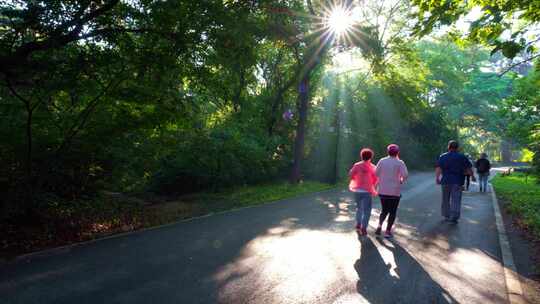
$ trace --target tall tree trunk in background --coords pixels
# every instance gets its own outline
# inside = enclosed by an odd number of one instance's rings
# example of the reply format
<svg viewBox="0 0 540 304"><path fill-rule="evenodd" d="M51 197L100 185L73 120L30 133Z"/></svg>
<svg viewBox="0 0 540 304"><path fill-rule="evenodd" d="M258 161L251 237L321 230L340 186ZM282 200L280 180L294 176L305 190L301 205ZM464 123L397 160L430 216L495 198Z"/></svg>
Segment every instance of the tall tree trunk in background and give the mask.
<svg viewBox="0 0 540 304"><path fill-rule="evenodd" d="M501 142L501 161L504 163L508 163L512 161L512 146L511 141L507 139L503 139Z"/></svg>
<svg viewBox="0 0 540 304"><path fill-rule="evenodd" d="M33 118L34 110L40 105L41 101L37 101L36 103L32 104L31 100L18 93L11 83L7 77L6 80L6 84L12 95L20 101L24 106L26 113L25 133L26 137L26 158L24 166L24 173L25 197L24 202L28 205L23 207L26 208L33 203L34 190L32 181L33 171L33 135L32 131Z"/></svg>
<svg viewBox="0 0 540 304"><path fill-rule="evenodd" d="M285 94L294 84L297 80L296 79L296 74L292 79L287 82L284 86L279 88L277 92L275 97L273 98L272 103L271 112L268 125L268 136L272 136L273 135L275 125L278 118L278 112L277 114L278 109L283 103L283 99Z"/></svg>
<svg viewBox="0 0 540 304"><path fill-rule="evenodd" d="M301 179L301 166L304 155L305 134L309 100L309 85L310 71L304 74L299 86L298 105L298 124L296 130L296 134L294 146L294 157L293 166L291 171L290 180L291 183L298 183Z"/></svg>
<svg viewBox="0 0 540 304"><path fill-rule="evenodd" d="M340 156L341 150L340 151L341 142L340 144L341 138L341 132L343 120L343 114L339 106L339 101L340 100L336 101L336 122L335 127L336 137L335 150L334 169L334 173L332 182L333 184L337 183L340 177L340 160L341 154Z"/></svg>
<svg viewBox="0 0 540 304"><path fill-rule="evenodd" d="M299 87L298 104L298 124L296 130L296 136L294 146L294 158L290 178L290 183L298 183L301 179L301 166L304 155L304 148L307 118L310 94L309 91L309 84L312 73L319 64L321 60L325 55L332 44L333 36L332 31L324 31L324 33L314 39L316 40L307 43L308 49L303 55L303 60L298 62L303 62L302 67L301 79ZM321 15L317 14L314 10L311 0L306 1L310 14L313 16L323 17L321 11ZM345 9L350 9L352 5L352 0L348 0L344 2Z"/></svg>
<svg viewBox="0 0 540 304"><path fill-rule="evenodd" d="M337 182L339 178L339 155L341 151L339 149L339 140L341 133L341 114L339 110L339 106L337 101L336 104L336 122L334 126L334 132L336 132L336 144L334 152L334 166L333 171L332 182L333 184L337 183Z"/></svg>
<svg viewBox="0 0 540 304"><path fill-rule="evenodd" d="M29 103L26 105L27 115L27 119L25 129L26 127L26 134L27 146L26 157L25 178L28 191L26 193L27 197L26 202L27 204L31 204L33 200L33 186L32 181L33 169L32 165L33 157L33 147L32 128L33 110Z"/></svg>

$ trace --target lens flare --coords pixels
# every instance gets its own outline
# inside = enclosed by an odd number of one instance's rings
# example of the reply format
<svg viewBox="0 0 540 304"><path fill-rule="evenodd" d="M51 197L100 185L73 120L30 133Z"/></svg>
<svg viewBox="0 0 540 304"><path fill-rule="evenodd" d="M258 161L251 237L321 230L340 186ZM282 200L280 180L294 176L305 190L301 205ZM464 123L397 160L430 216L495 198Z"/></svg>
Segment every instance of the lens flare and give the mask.
<svg viewBox="0 0 540 304"><path fill-rule="evenodd" d="M338 35L342 35L346 33L351 27L353 23L353 19L350 12L344 8L340 6L335 6L330 12L327 18L326 23L329 29L334 33Z"/></svg>

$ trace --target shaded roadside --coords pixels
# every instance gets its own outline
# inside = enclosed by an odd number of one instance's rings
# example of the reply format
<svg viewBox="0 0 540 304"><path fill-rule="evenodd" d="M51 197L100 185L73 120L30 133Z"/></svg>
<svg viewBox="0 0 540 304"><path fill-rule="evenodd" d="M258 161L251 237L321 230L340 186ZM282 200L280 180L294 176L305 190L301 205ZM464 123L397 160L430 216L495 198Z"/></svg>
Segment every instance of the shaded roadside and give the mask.
<svg viewBox="0 0 540 304"><path fill-rule="evenodd" d="M22 255L65 246L80 244L85 242L131 232L138 231L192 218L235 209L252 206L285 199L292 199L296 197L333 189L338 186L317 182L307 181L297 185L292 185L287 182L281 182L232 188L221 192L209 193L200 193L178 197L172 196L167 198L150 196L135 197L118 193L104 193L90 200L86 201L55 203L45 209L35 218L10 218L6 220L0 219L0 262L6 262Z"/></svg>
<svg viewBox="0 0 540 304"><path fill-rule="evenodd" d="M496 192L503 221L516 267L523 292L523 296L528 303L540 303L540 240L527 226L522 223L523 219L517 214L510 212L510 201L499 192ZM494 177L498 174L509 172L510 167L501 167L492 169L492 182ZM495 187L492 183L491 188ZM514 176L513 172L510 176ZM511 166L515 169L515 166Z"/></svg>
<svg viewBox="0 0 540 304"><path fill-rule="evenodd" d="M529 232L519 225L519 218L511 214L507 211L503 200L498 200L505 227L510 244L516 267L519 275L523 290L524 296L528 303L540 303L540 241L532 237Z"/></svg>

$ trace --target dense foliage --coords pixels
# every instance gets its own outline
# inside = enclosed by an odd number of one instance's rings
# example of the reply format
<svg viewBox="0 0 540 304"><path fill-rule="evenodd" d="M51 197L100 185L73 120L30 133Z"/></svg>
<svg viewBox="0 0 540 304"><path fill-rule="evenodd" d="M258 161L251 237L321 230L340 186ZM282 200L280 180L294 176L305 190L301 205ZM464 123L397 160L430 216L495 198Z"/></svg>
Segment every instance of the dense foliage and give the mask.
<svg viewBox="0 0 540 304"><path fill-rule="evenodd" d="M535 154L535 167L540 173L540 142L538 130L538 94L537 87L538 62L534 60L540 56L538 49L538 23L540 19L540 1L491 0L453 1L414 0L417 21L415 26L414 33L419 36L424 36L444 26L451 26L451 36L459 43L478 43L489 46L492 59L503 56L508 60L500 60L504 64L498 64L496 71L500 76L512 71L515 79L513 95L504 94L496 99L508 97L505 105L493 108L497 113L498 120L503 123L497 125L497 129L504 139L502 147L503 153L502 160L510 161L510 149L518 147L528 146ZM470 23L466 28L459 28L455 26L466 17Z"/></svg>
<svg viewBox="0 0 540 304"><path fill-rule="evenodd" d="M523 146L528 146L530 150L534 152L533 164L538 174L540 171L540 67L537 62L536 67L527 76L517 79L514 86L514 92L510 97L505 100L505 105L501 112L502 115L508 123L506 127L506 133L514 138L517 142Z"/></svg>
<svg viewBox="0 0 540 304"><path fill-rule="evenodd" d="M475 18L471 22L469 30L464 36L473 41L488 44L492 49L492 54L500 50L507 58L513 58L523 53L524 57L535 57L539 55L537 47L534 43L538 41L536 24L540 21L540 1L534 0L474 0L470 1L456 0L449 1L429 0L414 0L418 22L415 28L415 32L421 35L428 34L438 27L446 25L454 25L463 17L475 10Z"/></svg>
<svg viewBox="0 0 540 304"><path fill-rule="evenodd" d="M289 100L290 88L294 85L295 53L303 51L301 46L287 44L287 27L293 24L288 14L274 14L265 7L266 3L170 1L161 2L133 1L36 1L29 3L17 1L2 5L1 85L2 143L0 151L4 165L1 173L6 207L27 210L23 202L33 207L47 193L63 199L73 199L100 189L133 190L148 186L157 191L172 191L180 193L268 179L282 167L286 148L275 150L288 139L289 125L274 132L282 109Z"/></svg>
<svg viewBox="0 0 540 304"><path fill-rule="evenodd" d="M497 134L501 126L516 121L515 112L501 112L508 102L517 107L524 98L531 101L528 109L535 109L534 73L518 81L517 92L509 98L513 81L511 76L500 78L490 69L489 51L473 45L457 45L446 37L418 42L410 36L414 29L408 14L411 8L409 1L382 2L362 1L362 15L355 25L353 39L339 39L327 31L321 21L333 1L7 1L0 4L0 166L1 215L33 214L37 216L56 205L88 199L101 191L146 192L173 195L216 190L232 186L258 183L291 176L292 182L305 177L335 182L342 177L362 146L372 146L380 157L388 143L395 142L402 146L404 159L413 167L429 167L450 138L459 136L493 144L506 134ZM349 71L335 71L333 58L348 52L364 64L361 68ZM357 0L343 3L358 5Z"/></svg>

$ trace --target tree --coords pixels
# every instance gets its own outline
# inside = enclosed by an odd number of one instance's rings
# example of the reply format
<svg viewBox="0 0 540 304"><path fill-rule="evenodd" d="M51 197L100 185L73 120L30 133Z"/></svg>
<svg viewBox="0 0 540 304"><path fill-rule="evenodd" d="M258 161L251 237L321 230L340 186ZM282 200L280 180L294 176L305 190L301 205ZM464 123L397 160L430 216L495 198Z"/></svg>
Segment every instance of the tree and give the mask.
<svg viewBox="0 0 540 304"><path fill-rule="evenodd" d="M451 0L447 1L425 0L414 0L413 2L416 6L416 16L418 20L415 30L416 35L424 36L430 33L436 28L442 26L454 25L462 18L474 10L478 12L477 17L471 22L470 28L465 35L470 41L483 43L491 47L491 55L500 50L505 57L518 60L503 71L503 73L535 58L540 56L535 43L539 41L535 25L540 19L540 1L518 0L481 0L465 1Z"/></svg>
<svg viewBox="0 0 540 304"><path fill-rule="evenodd" d="M515 80L514 90L512 95L505 99L505 107L500 110L500 114L505 118L508 123L505 127L507 137L512 139L522 146L529 146L535 154L534 158L537 170L539 169L540 149L539 133L540 115L538 110L540 106L540 91L539 87L540 79L540 74L538 71L538 61L534 70L524 77Z"/></svg>
<svg viewBox="0 0 540 304"><path fill-rule="evenodd" d="M74 199L82 193L94 193L94 183L104 180L131 188L133 184L142 184L160 171L158 164L178 151L177 145L185 143L184 138L190 138L196 141L211 138L242 138L239 132L252 133L265 125L253 120L254 114L266 111L266 99L256 97L258 82L255 71L265 55L270 61L281 55L273 80L282 75L293 75L290 63L294 61L294 49L281 46L274 29L266 27L266 20L273 17L265 9L267 2L263 1L257 3L212 1L203 3L190 1L129 2L113 1L11 1L1 4L0 49L1 73L0 96L0 113L3 118L1 157L9 162L2 170L2 188L14 195L30 193L24 200L30 205L37 205L35 193L53 193L67 199ZM270 159L276 150L270 144L264 153L259 149L267 144L265 139L255 143L247 139L242 143L246 151L253 151L252 157ZM236 119L225 132L212 131L214 127L226 122L228 117ZM280 83L276 88L280 95L287 94L290 85ZM181 170L188 173L186 156L194 151L185 151ZM282 55L263 51L278 45ZM228 168L221 168L215 174L224 174ZM220 144L217 140L215 145L208 145L208 150Z"/></svg>

